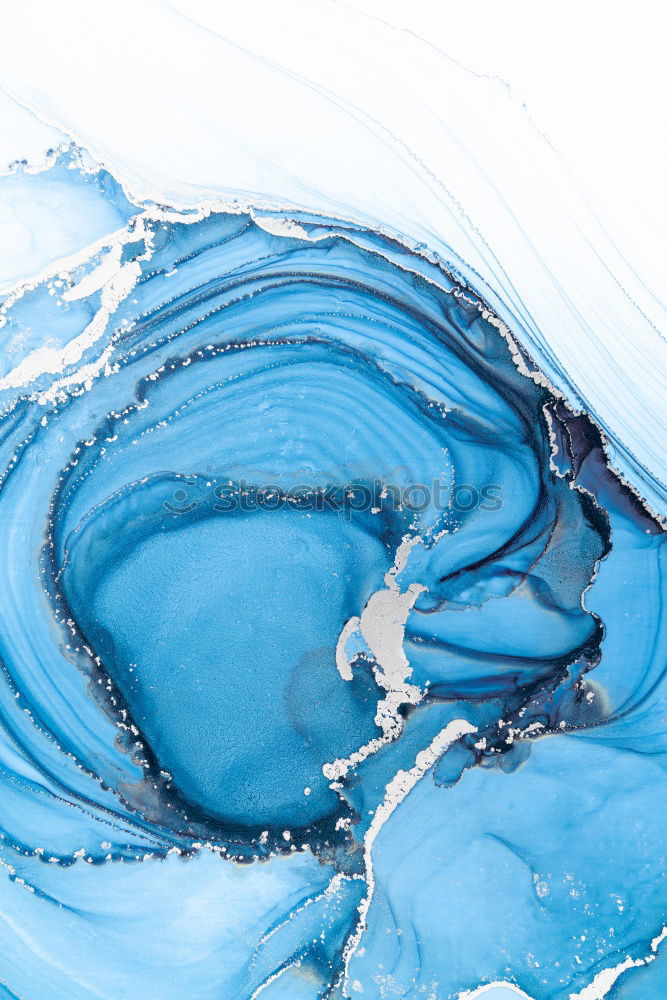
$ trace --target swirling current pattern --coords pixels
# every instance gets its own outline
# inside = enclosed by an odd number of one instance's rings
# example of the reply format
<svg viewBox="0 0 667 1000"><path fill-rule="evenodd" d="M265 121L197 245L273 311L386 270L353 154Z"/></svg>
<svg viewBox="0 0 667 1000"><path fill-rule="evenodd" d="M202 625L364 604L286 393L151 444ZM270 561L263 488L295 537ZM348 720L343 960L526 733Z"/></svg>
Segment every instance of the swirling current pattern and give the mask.
<svg viewBox="0 0 667 1000"><path fill-rule="evenodd" d="M663 533L658 522L608 468L599 431L585 415L573 413L478 297L435 261L377 233L332 220L210 211L186 215L154 207L135 212L113 241L80 264L23 287L4 302L0 501L4 595L0 607L1 859L6 871L0 903L7 939L0 965L6 995L28 998L128 997L299 1000L321 997L450 998L486 982L508 980L538 998L596 997L612 985L620 998L659 997L666 981L659 957L664 907L665 642L661 604ZM102 171L93 175L103 203L127 219L126 198ZM70 164L71 184L92 181Z"/></svg>

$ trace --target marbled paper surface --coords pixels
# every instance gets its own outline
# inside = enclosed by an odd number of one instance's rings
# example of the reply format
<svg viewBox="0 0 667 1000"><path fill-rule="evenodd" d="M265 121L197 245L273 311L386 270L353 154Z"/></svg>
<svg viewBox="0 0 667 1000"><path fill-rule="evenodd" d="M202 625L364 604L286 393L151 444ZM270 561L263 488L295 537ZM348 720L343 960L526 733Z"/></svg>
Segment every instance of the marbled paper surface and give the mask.
<svg viewBox="0 0 667 1000"><path fill-rule="evenodd" d="M252 1L240 10L195 0L98 5L26 1L9 16L0 66L0 662L0 996L25 1000L391 1000L603 1000L661 1000L667 995L666 784L667 681L664 600L665 319L644 201L622 191L623 143L617 142L614 228L636 209L633 235L617 239L600 208L614 184L602 180L597 203L572 145L563 153L512 83L510 52L539 43L512 4L503 77L481 5L472 5L487 52L476 63L454 5L390 6ZM603 120L613 89L595 107Z"/></svg>

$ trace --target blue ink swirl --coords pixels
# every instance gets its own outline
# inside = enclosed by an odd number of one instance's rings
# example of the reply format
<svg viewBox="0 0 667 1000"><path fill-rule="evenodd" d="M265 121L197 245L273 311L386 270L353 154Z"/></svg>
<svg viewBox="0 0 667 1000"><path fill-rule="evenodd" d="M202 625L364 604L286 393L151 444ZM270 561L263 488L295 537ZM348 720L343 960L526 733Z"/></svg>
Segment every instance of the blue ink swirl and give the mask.
<svg viewBox="0 0 667 1000"><path fill-rule="evenodd" d="M450 915L436 916L437 899L452 891L449 853L461 858L476 893L486 878L511 911L512 893L551 914L551 961L573 965L563 981L573 988L617 947L644 955L660 918L657 890L615 930L603 863L588 911L577 915L556 883L590 851L586 799L576 800L576 783L593 783L592 801L607 824L633 823L607 783L642 784L634 766L639 755L664 760L657 713L664 700L659 568L664 536L657 522L607 468L599 432L585 416L573 414L480 301L435 263L379 234L328 219L214 212L184 219L159 208L134 215L118 248L117 267L133 281L110 303L99 287L86 294L84 280L98 260L30 289L4 311L8 333L48 324L63 350L63 366L37 372L26 388L6 380L0 435L0 528L5 590L1 611L2 845L44 902L63 892L49 883L83 859L102 872L114 861L148 861L136 883L150 893L150 866L168 863L173 852L209 881L213 861L259 872L302 859L302 896L287 900L275 947L264 939L217 996L248 997L282 969L294 997L332 995L355 979L371 997L378 968L389 969L416 991L436 978L445 996L507 972L503 949L473 934L474 902L458 897ZM456 719L467 728L423 767L426 776L407 797L388 803L391 784ZM624 873L623 893L648 877L659 851L641 864L622 830L610 852ZM512 950L519 984L542 997L539 967L516 958L528 944L522 940ZM444 962L439 941L464 939L458 962ZM584 921L597 944L570 947ZM316 993L290 977L307 967ZM404 932L404 947L381 930L386 924ZM497 928L503 916L491 906L484 919ZM650 824L650 799L640 798L641 819ZM561 777L573 806L557 802ZM164 983L154 996L185 996ZM372 618L384 599L390 616ZM81 336L76 358L65 348Z"/></svg>

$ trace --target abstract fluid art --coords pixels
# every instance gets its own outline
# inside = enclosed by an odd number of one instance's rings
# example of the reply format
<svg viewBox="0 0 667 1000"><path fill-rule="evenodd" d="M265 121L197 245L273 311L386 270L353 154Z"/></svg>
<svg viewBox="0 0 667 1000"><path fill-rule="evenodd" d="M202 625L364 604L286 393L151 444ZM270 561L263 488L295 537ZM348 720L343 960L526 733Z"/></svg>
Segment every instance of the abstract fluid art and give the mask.
<svg viewBox="0 0 667 1000"><path fill-rule="evenodd" d="M147 46L143 68L111 74L129 44L113 14L75 3L48 9L32 0L12 16L2 83L3 143L0 357L0 996L25 1000L344 1000L512 1000L660 1000L667 995L666 633L664 607L664 341L644 284L615 250L542 132L502 80L462 67L429 36L427 10L419 30L376 7L254 3L242 14L199 3L144 3L126 13ZM58 46L74 30L80 54L66 61ZM313 43L291 46L281 16Z"/></svg>

